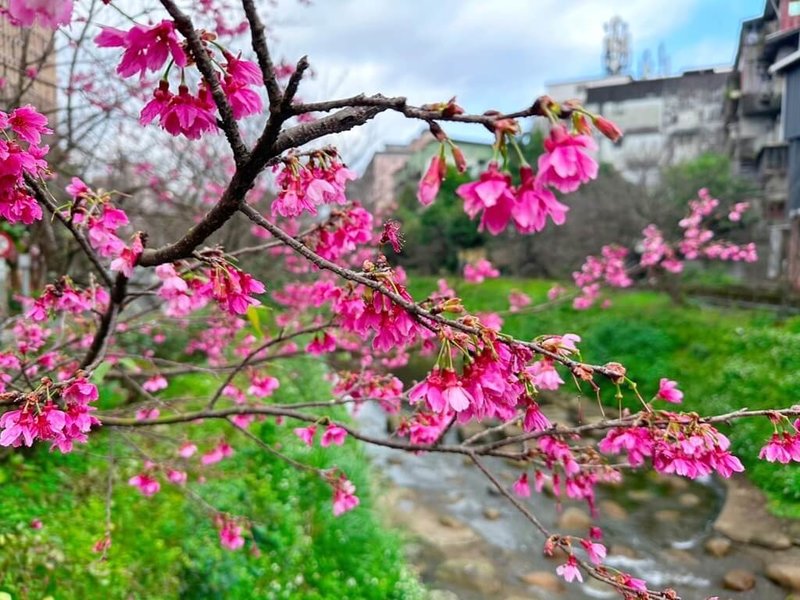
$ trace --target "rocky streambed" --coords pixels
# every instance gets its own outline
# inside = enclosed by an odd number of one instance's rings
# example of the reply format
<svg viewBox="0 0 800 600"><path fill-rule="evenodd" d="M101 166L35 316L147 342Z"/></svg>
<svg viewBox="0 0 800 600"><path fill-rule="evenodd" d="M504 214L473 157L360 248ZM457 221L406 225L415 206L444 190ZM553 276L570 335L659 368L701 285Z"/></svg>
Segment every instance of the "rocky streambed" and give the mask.
<svg viewBox="0 0 800 600"><path fill-rule="evenodd" d="M610 553L606 563L644 579L654 588L674 587L684 600L702 599L716 594L721 599L800 600L800 523L779 521L767 513L761 494L741 478L725 485L715 479L699 482L649 473L628 475L623 485L599 489L599 521ZM542 537L508 501L463 456L442 454L408 455L377 447L369 450L385 485L384 506L389 522L409 534L409 558L438 600L520 600L618 598L618 592L591 580L581 584L568 584L555 575L555 568L562 560L542 556ZM554 499L535 495L525 501L550 530L585 536L591 519L585 505L569 502L557 508ZM385 415L375 407L365 406L359 416L362 428L377 434L386 428ZM498 459L486 462L509 487L520 473L519 467Z"/></svg>

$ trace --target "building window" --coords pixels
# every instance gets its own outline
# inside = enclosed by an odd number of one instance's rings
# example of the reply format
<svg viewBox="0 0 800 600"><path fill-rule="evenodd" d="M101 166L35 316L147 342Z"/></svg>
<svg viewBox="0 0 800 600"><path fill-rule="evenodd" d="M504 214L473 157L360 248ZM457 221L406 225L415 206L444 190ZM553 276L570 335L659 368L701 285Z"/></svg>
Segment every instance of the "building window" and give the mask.
<svg viewBox="0 0 800 600"><path fill-rule="evenodd" d="M792 17L796 16L800 16L800 0L790 0L788 7L788 16Z"/></svg>

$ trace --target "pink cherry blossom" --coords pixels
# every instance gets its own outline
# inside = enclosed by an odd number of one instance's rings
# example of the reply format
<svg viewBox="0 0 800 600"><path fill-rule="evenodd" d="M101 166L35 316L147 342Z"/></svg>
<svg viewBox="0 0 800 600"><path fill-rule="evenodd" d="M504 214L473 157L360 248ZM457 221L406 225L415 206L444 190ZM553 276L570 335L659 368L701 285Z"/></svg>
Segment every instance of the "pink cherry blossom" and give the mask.
<svg viewBox="0 0 800 600"><path fill-rule="evenodd" d="M481 174L478 181L460 185L456 190L456 194L464 200L464 209L468 216L473 219L481 213L481 218L479 226L480 231L486 229L493 235L497 235L503 231L511 218L515 197L509 174L499 171L497 163L491 162L488 167L487 171Z"/></svg>
<svg viewBox="0 0 800 600"><path fill-rule="evenodd" d="M527 473L523 473L515 482L512 487L513 492L520 497L530 497L531 494L531 490L529 485Z"/></svg>
<svg viewBox="0 0 800 600"><path fill-rule="evenodd" d="M225 548L229 550L237 550L244 546L245 540L243 536L243 528L232 519L225 517L219 517L218 522L220 543Z"/></svg>
<svg viewBox="0 0 800 600"><path fill-rule="evenodd" d="M185 442L178 448L178 455L183 458L189 458L194 455L197 451L197 446L190 442Z"/></svg>
<svg viewBox="0 0 800 600"><path fill-rule="evenodd" d="M433 157L425 174L420 181L418 186L417 197L418 201L424 206L428 206L433 203L437 195L442 182L446 174L446 164L439 154Z"/></svg>
<svg viewBox="0 0 800 600"><path fill-rule="evenodd" d="M316 433L316 426L312 425L304 428L296 428L292 431L309 447L313 445L313 441Z"/></svg>
<svg viewBox="0 0 800 600"><path fill-rule="evenodd" d="M551 127L550 136L544 141L545 153L540 156L538 161L539 177L544 184L550 185L562 192L567 193L575 191L584 183L597 177L598 169L598 164L588 153L596 149L596 144L590 136L584 135L572 135L567 132L566 128L560 125Z"/></svg>
<svg viewBox="0 0 800 600"><path fill-rule="evenodd" d="M150 497L159 492L160 488L160 483L155 479L145 473L141 473L130 478L128 484L139 489L140 493L146 497Z"/></svg>
<svg viewBox="0 0 800 600"><path fill-rule="evenodd" d="M63 25L69 25L71 21L73 8L73 0L9 0L8 7L4 12L12 24L24 27L31 27L36 21L41 26L54 30Z"/></svg>
<svg viewBox="0 0 800 600"><path fill-rule="evenodd" d="M574 555L570 555L566 564L561 565L556 568L556 573L564 578L568 582L572 582L577 579L577 581L582 582L583 580L577 560Z"/></svg>
<svg viewBox="0 0 800 600"><path fill-rule="evenodd" d="M331 444L339 446L343 445L346 437L347 437L347 431L343 428L334 424L329 424L322 436L320 443L321 447L329 447Z"/></svg>
<svg viewBox="0 0 800 600"><path fill-rule="evenodd" d="M333 500L333 514L337 516L354 509L361 502L355 494L356 489L354 485L342 475L341 477L333 482L334 489Z"/></svg>
<svg viewBox="0 0 800 600"><path fill-rule="evenodd" d="M178 67L185 67L187 63L187 57L178 39L176 29L173 21L163 20L158 24L148 27L136 24L127 32L112 28L106 28L94 39L98 47L120 47L125 49L122 59L117 68L117 72L124 77L130 77L137 74L144 76L147 71L155 72L161 69L170 56Z"/></svg>
<svg viewBox="0 0 800 600"><path fill-rule="evenodd" d="M464 278L467 282L476 284L481 283L486 279L491 278L496 278L500 276L500 272L486 259L480 259L477 263L465 265L463 273L464 273Z"/></svg>
<svg viewBox="0 0 800 600"><path fill-rule="evenodd" d="M683 392L677 389L677 382L664 378L660 378L659 387L656 397L667 402L678 404L683 400Z"/></svg>

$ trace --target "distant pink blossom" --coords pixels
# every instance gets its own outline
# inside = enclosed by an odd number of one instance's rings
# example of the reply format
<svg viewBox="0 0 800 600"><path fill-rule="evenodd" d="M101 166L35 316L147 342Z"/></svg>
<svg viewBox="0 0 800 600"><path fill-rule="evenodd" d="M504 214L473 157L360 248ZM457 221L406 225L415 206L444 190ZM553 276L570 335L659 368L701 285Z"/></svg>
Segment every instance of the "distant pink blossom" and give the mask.
<svg viewBox="0 0 800 600"><path fill-rule="evenodd" d="M544 142L545 153L540 156L538 162L540 180L545 184L549 184L561 192L568 193L576 190L584 183L597 177L598 169L598 164L588 153L596 149L596 145L593 139L587 135L570 135L564 126L556 125L551 128L550 135Z"/></svg>
<svg viewBox="0 0 800 600"><path fill-rule="evenodd" d="M530 486L528 481L528 477L527 473L523 473L515 482L512 487L513 492L520 497L528 497L531 495L531 491Z"/></svg>
<svg viewBox="0 0 800 600"><path fill-rule="evenodd" d="M347 431L343 428L334 424L329 424L321 438L320 444L323 448L332 445L342 446L347 436Z"/></svg>
<svg viewBox="0 0 800 600"><path fill-rule="evenodd" d="M682 402L683 394L677 387L677 382L664 378L660 378L659 387L656 397L667 402L678 404Z"/></svg>
<svg viewBox="0 0 800 600"><path fill-rule="evenodd" d="M130 478L128 484L137 488L144 496L149 497L157 493L160 489L160 483L155 479L144 473L141 473Z"/></svg>

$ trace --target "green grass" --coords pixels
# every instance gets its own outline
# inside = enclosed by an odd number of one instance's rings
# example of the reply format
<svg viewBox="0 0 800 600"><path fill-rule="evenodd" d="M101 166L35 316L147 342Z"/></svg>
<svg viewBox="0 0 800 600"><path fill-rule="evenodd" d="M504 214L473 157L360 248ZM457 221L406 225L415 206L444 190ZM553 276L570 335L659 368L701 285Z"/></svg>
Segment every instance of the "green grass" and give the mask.
<svg viewBox="0 0 800 600"><path fill-rule="evenodd" d="M613 360L624 364L645 398L653 397L661 376L676 380L685 394L683 409L708 414L725 412L745 407L752 409L786 407L800 402L800 317L780 321L771 313L713 308L698 305L674 306L665 295L649 292L615 293L612 308L575 311L567 304L539 313L509 315L505 317L504 331L527 340L542 334L576 333L582 336L581 350L585 361L601 364ZM767 418L741 420L729 430L734 452L742 459L750 479L767 493L771 508L776 514L800 518L800 465L773 465L757 459L758 452L773 431ZM508 292L516 288L529 294L536 303L544 301L549 282L497 278L479 286L459 283L457 289L468 309L475 312L508 310ZM435 278L412 278L410 290L416 299L425 297L435 286ZM613 391L606 385L603 397L613 404Z"/></svg>
<svg viewBox="0 0 800 600"><path fill-rule="evenodd" d="M374 510L368 461L356 443L349 439L342 448L307 448L290 432L294 424L278 425L271 419L251 425L251 431L292 458L322 468L339 466L356 485L361 507L337 518L331 514L331 489L317 477L298 470L267 453L222 422L151 430L151 436L134 438L138 447L157 456L168 456L185 435L206 450L224 435L235 446L236 455L212 467L198 468L197 454L191 461L189 494L163 481L161 492L148 499L125 483L142 465L118 433L103 430L93 435L89 445L69 455L51 454L43 447L26 456L14 452L0 467L0 592L10 593L14 600L30 598L85 599L218 599L347 599L420 598L424 592L406 569L399 537L384 529ZM310 361L296 361L283 374L276 400L284 403L317 400L328 396L321 366ZM193 494L216 509L251 518L254 526L245 549L234 552L222 549L208 510ZM115 457L112 515L114 540L106 561L100 561L91 547L104 533L109 454ZM186 376L172 380L169 391L174 397L211 388L213 383L202 377ZM28 526L32 519L40 518L45 526L37 532ZM108 389L104 403L116 402ZM206 476L206 483L197 483L198 473ZM344 411L334 412L336 419L345 418Z"/></svg>

